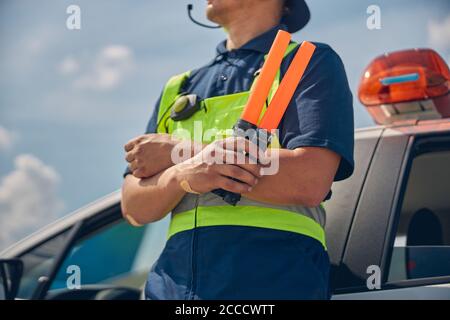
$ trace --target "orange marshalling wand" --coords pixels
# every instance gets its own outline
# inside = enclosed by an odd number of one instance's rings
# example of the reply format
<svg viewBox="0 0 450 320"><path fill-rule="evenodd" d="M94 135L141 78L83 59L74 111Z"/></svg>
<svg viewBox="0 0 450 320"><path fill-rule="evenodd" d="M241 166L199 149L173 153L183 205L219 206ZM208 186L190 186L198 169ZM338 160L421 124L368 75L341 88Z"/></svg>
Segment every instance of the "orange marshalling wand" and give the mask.
<svg viewBox="0 0 450 320"><path fill-rule="evenodd" d="M245 108L240 118L250 123L256 125L260 117L261 112L270 90L276 75L278 71L291 38L291 34L281 29L277 34L262 68L260 74L250 95Z"/></svg>
<svg viewBox="0 0 450 320"><path fill-rule="evenodd" d="M260 138L267 135L272 130L277 128L307 67L316 47L312 44L308 42L303 42L293 59L290 65L258 126L258 122L262 109L266 101L273 83L291 39L291 35L287 32L280 30L277 35L267 57L260 74L250 94L248 101L240 118L234 126L234 135L244 137L252 142L256 141L259 147L263 149L267 148L269 141L260 142ZM212 192L222 197L224 201L234 206L241 198L240 194L234 193L221 189L212 190Z"/></svg>
<svg viewBox="0 0 450 320"><path fill-rule="evenodd" d="M316 48L312 43L304 41L301 45L291 63L280 84L280 85L272 99L265 114L264 114L258 127L269 131L277 128L284 114L301 79Z"/></svg>

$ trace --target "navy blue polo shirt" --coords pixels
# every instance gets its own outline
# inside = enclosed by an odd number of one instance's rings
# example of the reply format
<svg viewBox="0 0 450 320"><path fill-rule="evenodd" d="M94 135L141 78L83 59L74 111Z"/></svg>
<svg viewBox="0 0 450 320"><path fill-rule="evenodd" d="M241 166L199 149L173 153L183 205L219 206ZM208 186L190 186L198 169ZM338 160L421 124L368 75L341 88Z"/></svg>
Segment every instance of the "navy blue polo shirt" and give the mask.
<svg viewBox="0 0 450 320"><path fill-rule="evenodd" d="M320 43L315 43L316 49L291 102L279 127L281 147L289 149L294 149L300 147L321 147L330 149L341 156L341 161L334 181L345 179L352 174L354 166L353 156L354 138L354 129L352 97L342 60L330 46ZM279 25L256 37L238 49L226 50L226 39L217 45L215 58L202 67L192 70L189 79L185 82L182 91L195 94L202 99L245 91L249 90L254 79L254 73L263 65L264 57L268 52L279 29L286 29L285 25ZM146 133L155 133L160 97L157 102L147 127ZM280 72L282 78L298 49L294 49L283 61Z"/></svg>

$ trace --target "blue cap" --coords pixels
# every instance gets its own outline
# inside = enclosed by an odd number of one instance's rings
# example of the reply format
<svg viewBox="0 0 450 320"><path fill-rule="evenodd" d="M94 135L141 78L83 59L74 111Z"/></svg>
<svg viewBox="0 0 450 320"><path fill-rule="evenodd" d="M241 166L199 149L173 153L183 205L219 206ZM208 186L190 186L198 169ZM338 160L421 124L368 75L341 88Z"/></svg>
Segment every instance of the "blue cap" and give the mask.
<svg viewBox="0 0 450 320"><path fill-rule="evenodd" d="M290 33L295 33L301 29L307 24L310 19L310 12L308 7L304 0L286 0L285 8L287 9L281 20L281 23L286 25Z"/></svg>

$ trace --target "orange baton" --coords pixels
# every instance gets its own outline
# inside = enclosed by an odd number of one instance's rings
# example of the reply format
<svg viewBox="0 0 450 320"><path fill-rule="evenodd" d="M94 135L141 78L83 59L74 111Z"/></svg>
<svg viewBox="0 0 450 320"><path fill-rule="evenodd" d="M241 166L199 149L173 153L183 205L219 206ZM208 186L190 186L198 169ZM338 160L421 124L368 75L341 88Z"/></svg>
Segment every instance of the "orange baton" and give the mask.
<svg viewBox="0 0 450 320"><path fill-rule="evenodd" d="M312 43L304 41L301 45L291 63L268 107L266 113L264 114L258 127L269 131L273 129L277 129L280 122L289 104L300 81L316 48Z"/></svg>
<svg viewBox="0 0 450 320"><path fill-rule="evenodd" d="M264 104L266 100L273 82L282 62L285 53L291 38L291 34L285 31L279 30L262 68L254 87L251 92L245 108L241 116L242 119L252 124L256 125L258 121Z"/></svg>
<svg viewBox="0 0 450 320"><path fill-rule="evenodd" d="M292 61L265 113L258 126L257 123L263 106L266 100L277 72L280 66L290 40L290 34L284 31L280 30L271 48L267 59L265 62L260 75L251 94L244 110L240 118L233 128L235 136L244 137L252 142L256 142L261 149L265 150L270 142L270 139L260 143L264 137L270 136L270 131L277 128L307 67L316 47L310 42L303 42ZM212 190L212 192L222 197L224 201L234 206L238 203L242 195L221 189Z"/></svg>

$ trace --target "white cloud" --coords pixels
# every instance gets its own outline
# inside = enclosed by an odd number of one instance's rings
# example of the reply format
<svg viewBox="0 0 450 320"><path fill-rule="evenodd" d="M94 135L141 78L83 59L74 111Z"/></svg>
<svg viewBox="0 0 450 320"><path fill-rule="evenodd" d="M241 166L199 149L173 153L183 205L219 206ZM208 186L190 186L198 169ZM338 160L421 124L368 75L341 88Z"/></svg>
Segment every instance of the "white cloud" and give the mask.
<svg viewBox="0 0 450 320"><path fill-rule="evenodd" d="M43 52L47 44L46 41L44 41L41 39L36 38L32 37L33 38L29 38L28 42L26 44L26 50L28 54L35 55L39 54Z"/></svg>
<svg viewBox="0 0 450 320"><path fill-rule="evenodd" d="M17 156L14 163L16 168L0 181L0 249L4 248L12 243L24 237L58 217L64 207L63 202L58 198L57 193L60 177L56 171L51 167L45 164L33 155L24 154Z"/></svg>
<svg viewBox="0 0 450 320"><path fill-rule="evenodd" d="M131 49L125 46L117 45L112 45L104 48L98 53L96 59L91 67L91 71L82 75L77 79L75 80L74 84L76 88L97 90L110 90L118 86L130 72L133 68L134 65L133 56Z"/></svg>
<svg viewBox="0 0 450 320"><path fill-rule="evenodd" d="M5 151L9 150L12 146L15 140L16 140L16 136L11 132L5 128L1 126L0 127L0 151Z"/></svg>
<svg viewBox="0 0 450 320"><path fill-rule="evenodd" d="M76 73L79 70L80 66L78 61L72 57L66 57L60 64L58 67L59 72L64 75L68 75Z"/></svg>
<svg viewBox="0 0 450 320"><path fill-rule="evenodd" d="M440 50L450 51L450 14L442 21L430 21L428 24L428 35L430 44L433 48L442 49Z"/></svg>

